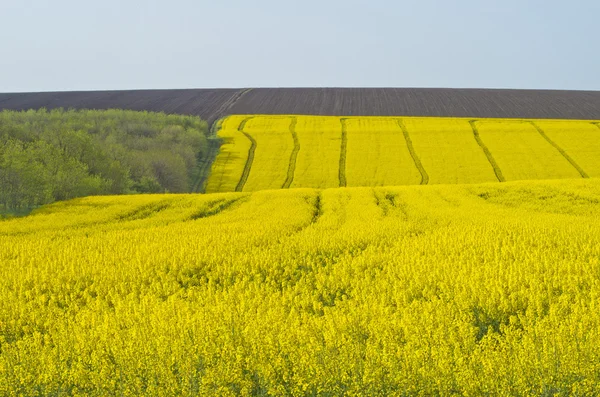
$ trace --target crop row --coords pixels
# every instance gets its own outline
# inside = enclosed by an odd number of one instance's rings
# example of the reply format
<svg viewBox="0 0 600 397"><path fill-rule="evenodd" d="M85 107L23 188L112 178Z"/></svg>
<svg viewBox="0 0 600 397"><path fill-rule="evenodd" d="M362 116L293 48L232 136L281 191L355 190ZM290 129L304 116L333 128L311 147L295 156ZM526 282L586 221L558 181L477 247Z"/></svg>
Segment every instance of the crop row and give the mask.
<svg viewBox="0 0 600 397"><path fill-rule="evenodd" d="M301 187L321 188L353 186L386 186L422 184L476 183L533 179L556 179L600 176L600 135L598 125L588 121L488 119L365 117L279 116L249 116L239 115L226 118L219 133L223 143L207 185L207 192L246 191Z"/></svg>
<svg viewBox="0 0 600 397"><path fill-rule="evenodd" d="M52 204L24 218L0 221L0 395L151 395L156 396L191 395L600 395L600 205L600 179L581 179L565 181L514 182L501 184L286 190L198 195L154 195L90 197Z"/></svg>

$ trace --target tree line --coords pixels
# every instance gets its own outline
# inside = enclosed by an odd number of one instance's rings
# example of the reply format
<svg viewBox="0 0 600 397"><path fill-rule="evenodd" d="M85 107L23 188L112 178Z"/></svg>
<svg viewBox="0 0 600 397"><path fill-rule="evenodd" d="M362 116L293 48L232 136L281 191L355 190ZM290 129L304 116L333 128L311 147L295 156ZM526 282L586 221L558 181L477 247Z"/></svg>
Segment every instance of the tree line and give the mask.
<svg viewBox="0 0 600 397"><path fill-rule="evenodd" d="M20 210L34 207L56 201L91 195L125 194L171 192L190 192L202 169L198 164L204 162L209 153L208 126L206 122L197 117L121 110L47 110L43 109L22 112L0 111L0 207L6 210Z"/></svg>

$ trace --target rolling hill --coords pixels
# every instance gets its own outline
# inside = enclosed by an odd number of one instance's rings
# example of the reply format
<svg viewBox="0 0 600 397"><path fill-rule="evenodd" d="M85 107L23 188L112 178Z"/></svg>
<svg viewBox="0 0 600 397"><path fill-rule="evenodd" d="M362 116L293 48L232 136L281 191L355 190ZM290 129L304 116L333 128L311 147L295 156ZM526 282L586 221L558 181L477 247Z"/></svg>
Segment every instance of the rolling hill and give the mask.
<svg viewBox="0 0 600 397"><path fill-rule="evenodd" d="M0 395L180 395L184 396L329 395L469 395L600 395L600 371L595 363L600 355L600 179L564 181L531 181L500 184L277 190L243 193L88 197L52 204L25 218L0 221Z"/></svg>
<svg viewBox="0 0 600 397"><path fill-rule="evenodd" d="M141 157L141 170L150 170L174 150L161 151L162 146L190 148L183 133L201 136L196 176L188 178L195 190L209 173L210 159L215 158L205 190L213 194L150 194L84 197L42 206L23 218L0 219L0 394L5 395L485 395L600 395L600 371L593 364L600 356L600 178L600 92L473 90L365 89L256 89L16 94L0 94L0 109L60 108L118 108L188 114L214 121L212 131L199 118L112 112L25 112L0 120L6 139L20 150L0 149L6 170L19 170L39 160L33 136L56 142L57 153L70 152L97 168L96 150L75 151L90 133L102 135L98 145L111 156L121 139ZM56 120L55 134L48 132L48 118Z"/></svg>
<svg viewBox="0 0 600 397"><path fill-rule="evenodd" d="M425 116L450 117L507 118L600 119L600 91L519 90L477 89L395 88L260 88L256 89L215 89L100 91L26 93L0 93L0 109L20 110L45 108L106 109L115 108L133 110L142 110L199 116L211 123L224 116L232 114L278 114L352 116Z"/></svg>
<svg viewBox="0 0 600 397"><path fill-rule="evenodd" d="M480 183L522 180L587 178L600 176L600 122L585 120L509 119L413 117L358 117L267 115L233 115L222 120L218 134L223 143L214 163L206 188L206 192L249 191L301 187L316 188Z"/></svg>

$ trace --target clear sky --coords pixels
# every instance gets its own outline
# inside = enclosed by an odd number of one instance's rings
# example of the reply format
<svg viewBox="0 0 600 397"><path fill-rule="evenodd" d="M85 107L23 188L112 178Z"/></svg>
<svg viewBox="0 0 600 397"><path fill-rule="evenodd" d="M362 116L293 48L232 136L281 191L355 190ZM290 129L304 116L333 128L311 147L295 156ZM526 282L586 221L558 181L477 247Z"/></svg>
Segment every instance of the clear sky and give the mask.
<svg viewBox="0 0 600 397"><path fill-rule="evenodd" d="M571 89L600 90L600 1L596 0L405 0L159 0L0 0L0 92L68 90L239 87L453 87Z"/></svg>

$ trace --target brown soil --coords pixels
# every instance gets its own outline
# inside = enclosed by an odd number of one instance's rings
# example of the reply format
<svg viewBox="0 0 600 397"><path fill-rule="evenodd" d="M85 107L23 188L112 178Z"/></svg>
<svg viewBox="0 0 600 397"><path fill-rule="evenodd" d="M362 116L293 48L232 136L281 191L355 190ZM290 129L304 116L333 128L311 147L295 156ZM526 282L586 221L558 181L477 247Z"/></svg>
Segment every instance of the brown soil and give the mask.
<svg viewBox="0 0 600 397"><path fill-rule="evenodd" d="M594 119L600 121L600 91L514 90L468 89L371 88L264 88L251 90L229 89L153 90L118 91L63 92L0 94L0 109L20 110L46 108L104 109L115 108L135 110L160 111L167 113L197 115L212 123L218 118L230 114L304 114L350 116L362 115L385 116L413 116L468 117Z"/></svg>

